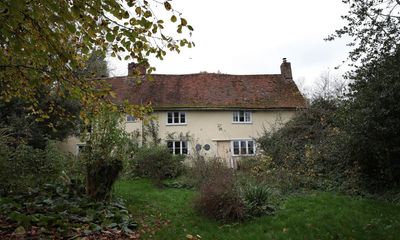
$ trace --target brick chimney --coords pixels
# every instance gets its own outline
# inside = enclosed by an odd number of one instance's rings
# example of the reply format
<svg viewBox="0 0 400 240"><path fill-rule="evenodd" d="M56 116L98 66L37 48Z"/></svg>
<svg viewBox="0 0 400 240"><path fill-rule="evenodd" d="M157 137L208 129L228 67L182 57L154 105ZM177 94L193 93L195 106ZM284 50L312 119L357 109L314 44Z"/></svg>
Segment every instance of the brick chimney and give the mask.
<svg viewBox="0 0 400 240"><path fill-rule="evenodd" d="M288 60L285 58L283 58L283 61L281 65L280 64L281 74L284 80L293 80L292 76L291 63L286 61Z"/></svg>
<svg viewBox="0 0 400 240"><path fill-rule="evenodd" d="M144 63L140 63L140 64L133 62L132 62L128 64L128 76L134 76L139 74L140 75L145 75L148 64Z"/></svg>

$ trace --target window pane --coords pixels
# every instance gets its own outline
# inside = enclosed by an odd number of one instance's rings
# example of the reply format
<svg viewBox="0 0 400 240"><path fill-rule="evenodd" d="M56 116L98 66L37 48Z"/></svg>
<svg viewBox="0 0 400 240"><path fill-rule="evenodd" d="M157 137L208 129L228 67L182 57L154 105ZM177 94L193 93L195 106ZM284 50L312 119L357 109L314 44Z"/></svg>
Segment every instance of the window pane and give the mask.
<svg viewBox="0 0 400 240"><path fill-rule="evenodd" d="M187 142L186 141L182 141L182 154L188 154Z"/></svg>
<svg viewBox="0 0 400 240"><path fill-rule="evenodd" d="M254 154L254 142L252 141L248 141L248 154Z"/></svg>
<svg viewBox="0 0 400 240"><path fill-rule="evenodd" d="M173 153L177 154L181 154L181 142L179 141L175 141L174 143L175 151L174 149L175 152Z"/></svg>
<svg viewBox="0 0 400 240"><path fill-rule="evenodd" d="M233 151L235 155L238 155L239 153L239 142L238 141L234 141L233 144Z"/></svg>
<svg viewBox="0 0 400 240"><path fill-rule="evenodd" d="M172 114L171 112L168 112L168 118L167 122L169 123L173 123L173 119Z"/></svg>
<svg viewBox="0 0 400 240"><path fill-rule="evenodd" d="M246 141L240 141L240 154L247 154L246 147Z"/></svg>
<svg viewBox="0 0 400 240"><path fill-rule="evenodd" d="M233 112L233 122L238 122L238 112Z"/></svg>
<svg viewBox="0 0 400 240"><path fill-rule="evenodd" d="M239 113L239 120L240 122L244 122L244 113L245 112L241 111Z"/></svg>
<svg viewBox="0 0 400 240"><path fill-rule="evenodd" d="M174 112L174 119L173 123L179 123L179 112Z"/></svg>
<svg viewBox="0 0 400 240"><path fill-rule="evenodd" d="M245 122L250 122L250 112L246 112L244 113L245 117Z"/></svg>
<svg viewBox="0 0 400 240"><path fill-rule="evenodd" d="M135 121L135 118L133 116L129 115L127 117L127 122L131 122Z"/></svg>
<svg viewBox="0 0 400 240"><path fill-rule="evenodd" d="M180 123L185 123L186 122L185 119L185 113L180 113Z"/></svg>

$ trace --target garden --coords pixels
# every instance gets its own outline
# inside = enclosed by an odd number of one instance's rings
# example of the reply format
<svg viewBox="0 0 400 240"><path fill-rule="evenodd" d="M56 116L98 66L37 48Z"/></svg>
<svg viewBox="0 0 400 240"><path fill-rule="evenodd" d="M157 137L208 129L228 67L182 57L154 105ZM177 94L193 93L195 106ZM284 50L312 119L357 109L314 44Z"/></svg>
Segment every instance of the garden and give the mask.
<svg viewBox="0 0 400 240"><path fill-rule="evenodd" d="M215 157L173 155L157 135L157 128L151 117L152 105L134 105L119 99L103 78L109 74L106 57L135 61L139 69L145 69L145 76L136 69L132 77L138 85L143 79L150 80L155 68L148 63L152 57L163 60L168 51L179 53L182 48L195 46L190 39L194 30L182 14L174 9L170 1L57 1L53 0L23 1L0 0L0 41L0 239L278 239L398 239L400 234L400 62L399 0L342 0L348 7L345 26L326 38L327 42L346 36L351 38L348 62L352 68L343 76L349 83L332 89L328 80L321 91L309 96L307 108L298 110L295 116L283 125L264 132L256 140L258 154L240 159L236 169L229 168L222 160ZM77 156L61 151L58 144L69 136L79 136L85 144ZM142 132L127 133L124 127L126 114L144 120L147 128ZM152 10L158 6L165 19L158 18Z"/></svg>

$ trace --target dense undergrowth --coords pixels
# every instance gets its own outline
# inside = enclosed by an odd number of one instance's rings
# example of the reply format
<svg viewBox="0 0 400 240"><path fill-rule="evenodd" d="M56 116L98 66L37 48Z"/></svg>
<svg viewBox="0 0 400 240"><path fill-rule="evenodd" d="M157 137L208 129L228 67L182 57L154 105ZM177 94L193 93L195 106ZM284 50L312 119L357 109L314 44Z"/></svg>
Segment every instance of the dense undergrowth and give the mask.
<svg viewBox="0 0 400 240"><path fill-rule="evenodd" d="M61 184L47 184L39 188L32 189L24 193L15 194L0 198L0 216L1 232L0 237L6 238L10 237L35 238L72 238L90 236L106 231L113 233L114 237L129 236L136 236L133 231L136 229L137 225L132 218L121 199L113 199L107 202L97 202L85 195L84 188L77 186L68 186Z"/></svg>

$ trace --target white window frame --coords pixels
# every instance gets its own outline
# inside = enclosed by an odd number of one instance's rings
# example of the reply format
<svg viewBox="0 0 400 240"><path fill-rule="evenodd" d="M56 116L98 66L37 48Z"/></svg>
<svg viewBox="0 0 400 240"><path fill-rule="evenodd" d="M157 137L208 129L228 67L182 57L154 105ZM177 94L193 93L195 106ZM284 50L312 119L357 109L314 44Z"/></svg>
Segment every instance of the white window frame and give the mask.
<svg viewBox="0 0 400 240"><path fill-rule="evenodd" d="M126 118L126 122L129 123L136 122L136 118L135 117L131 115L127 115ZM134 120L129 120L129 118L130 117Z"/></svg>
<svg viewBox="0 0 400 240"><path fill-rule="evenodd" d="M252 139L232 139L231 142L231 148L232 156L254 156L256 153L256 142ZM234 142L238 142L239 144L239 154L235 154L234 149ZM245 142L246 148L246 154L240 154L242 146L241 145L242 142ZM253 153L251 154L247 153L249 152L248 142L253 142Z"/></svg>
<svg viewBox="0 0 400 240"><path fill-rule="evenodd" d="M166 121L166 125L186 125L187 123L187 116L186 112L178 111L169 111L167 112ZM174 116L176 112L177 114L178 112L178 122L174 122L175 118ZM168 122L169 114L172 114L172 123L170 123ZM181 122L181 118L183 114L184 115L185 121L183 122Z"/></svg>
<svg viewBox="0 0 400 240"><path fill-rule="evenodd" d="M237 124L251 124L252 122L252 113L251 111L239 110L238 111L234 111L232 115L232 123ZM243 121L240 121L240 113L243 113Z"/></svg>
<svg viewBox="0 0 400 240"><path fill-rule="evenodd" d="M166 141L168 149L171 149L168 147L168 143L171 142L172 142L172 153L173 155L177 155L175 146L176 141L177 142L181 143L178 145L180 146L179 151L179 155L189 155L189 141L183 140L168 140ZM186 145L187 153L183 153L183 149L185 148L182 147L183 143L183 141Z"/></svg>

